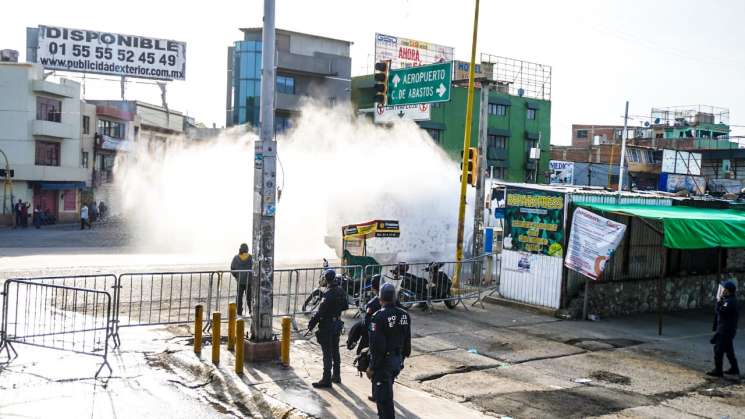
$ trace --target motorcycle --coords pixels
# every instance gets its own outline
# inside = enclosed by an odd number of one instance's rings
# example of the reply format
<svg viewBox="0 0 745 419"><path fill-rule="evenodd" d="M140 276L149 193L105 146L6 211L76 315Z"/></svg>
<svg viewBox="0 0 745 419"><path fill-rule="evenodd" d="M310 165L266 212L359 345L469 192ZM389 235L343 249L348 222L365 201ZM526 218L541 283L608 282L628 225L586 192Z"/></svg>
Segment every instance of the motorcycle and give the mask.
<svg viewBox="0 0 745 419"><path fill-rule="evenodd" d="M374 295L372 288L372 282L363 278L357 279L351 278L343 274L337 274L336 279L339 287L346 291L347 299L349 306L358 307L362 310L361 304L370 300ZM306 299L302 307L303 313L309 313L315 311L322 299L325 291L325 287L317 286ZM319 277L319 283L320 283L329 267L328 261L324 258L323 261L323 269Z"/></svg>
<svg viewBox="0 0 745 419"><path fill-rule="evenodd" d="M391 272L394 276L393 280L400 280L401 282L398 297L400 304L406 309L410 309L417 301L425 309L427 304L423 301L443 301L447 308L452 309L456 307L458 301L452 300L451 288L452 282L446 273L440 270L444 264L440 262L432 262L425 267L424 271L428 273L428 278L419 277L408 272L409 266L403 262L397 265Z"/></svg>

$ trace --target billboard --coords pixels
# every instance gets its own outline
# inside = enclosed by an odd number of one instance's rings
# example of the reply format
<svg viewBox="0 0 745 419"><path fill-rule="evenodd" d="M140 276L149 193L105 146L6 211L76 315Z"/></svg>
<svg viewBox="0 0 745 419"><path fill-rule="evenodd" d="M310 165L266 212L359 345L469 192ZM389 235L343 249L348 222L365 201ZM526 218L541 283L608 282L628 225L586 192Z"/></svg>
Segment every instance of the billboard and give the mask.
<svg viewBox="0 0 745 419"><path fill-rule="evenodd" d="M590 278L596 280L601 276L607 263L622 240L626 229L625 225L600 216L582 208L577 208L574 213L565 262L565 266Z"/></svg>
<svg viewBox="0 0 745 419"><path fill-rule="evenodd" d="M662 166L661 171L666 173L670 173L701 176L701 153L690 153L685 151L671 150L665 149L663 152Z"/></svg>
<svg viewBox="0 0 745 419"><path fill-rule="evenodd" d="M392 69L406 68L430 64L452 61L454 56L454 48L406 38L376 33L375 36L375 62L390 60Z"/></svg>
<svg viewBox="0 0 745 419"><path fill-rule="evenodd" d="M428 103L424 103L420 104L387 106L376 106L374 113L374 123L388 123L402 120L423 121L430 120L430 112L431 108Z"/></svg>
<svg viewBox="0 0 745 419"><path fill-rule="evenodd" d="M574 184L574 162L552 160L549 162L550 176L550 184L565 185L570 185Z"/></svg>
<svg viewBox="0 0 745 419"><path fill-rule="evenodd" d="M536 253L557 257L563 257L564 227L564 194L551 191L512 187L508 187L506 193L505 218L503 248L509 250Z"/></svg>
<svg viewBox="0 0 745 419"><path fill-rule="evenodd" d="M469 77L470 63L465 61L455 60L453 67L453 80L467 80ZM475 64L474 74L475 72L475 79L484 78L491 78L493 71L493 63L483 62L479 64Z"/></svg>
<svg viewBox="0 0 745 419"><path fill-rule="evenodd" d="M37 34L37 40L28 39L28 44L36 46L36 61L49 70L69 71L163 80L185 80L186 43L182 42L134 35L127 35L107 32L40 25L37 31L28 31Z"/></svg>

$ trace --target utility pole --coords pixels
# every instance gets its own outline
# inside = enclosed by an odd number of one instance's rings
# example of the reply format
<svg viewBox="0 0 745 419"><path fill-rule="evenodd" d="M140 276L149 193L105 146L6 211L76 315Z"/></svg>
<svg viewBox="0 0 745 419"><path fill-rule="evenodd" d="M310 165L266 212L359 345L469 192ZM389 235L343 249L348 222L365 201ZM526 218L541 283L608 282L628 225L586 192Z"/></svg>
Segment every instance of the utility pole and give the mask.
<svg viewBox="0 0 745 419"><path fill-rule="evenodd" d="M456 269L453 282L453 288L455 293L459 293L461 268L461 262L463 258L464 228L466 199L467 181L468 159L471 140L471 127L473 115L473 102L475 70L475 61L477 41L479 6L479 0L475 0L475 6L474 23L472 41L472 47L470 60L468 92L467 97L464 139L463 147L462 168L459 201L459 206L456 249Z"/></svg>
<svg viewBox="0 0 745 419"><path fill-rule="evenodd" d="M487 80L481 82L479 122L478 151L478 166L476 171L474 171L474 175L478 176L477 180L474 210L473 241L472 256L477 257L483 253L483 226L484 222L483 218L485 194L485 185L487 170L486 161L488 135L488 101L490 88Z"/></svg>
<svg viewBox="0 0 745 419"><path fill-rule="evenodd" d="M272 325L274 256L276 198L276 161L277 145L274 139L275 57L275 0L264 0L264 24L262 34L262 66L260 108L260 139L255 145L254 172L253 236L254 267L251 330L251 340L258 343L271 342L273 338ZM249 350L247 355L253 352Z"/></svg>
<svg viewBox="0 0 745 419"><path fill-rule="evenodd" d="M620 197L621 192L623 189L623 179L625 159L627 130L629 101L626 101L625 110L624 122L624 126L622 134L622 146L620 159L619 170L619 183L618 192Z"/></svg>

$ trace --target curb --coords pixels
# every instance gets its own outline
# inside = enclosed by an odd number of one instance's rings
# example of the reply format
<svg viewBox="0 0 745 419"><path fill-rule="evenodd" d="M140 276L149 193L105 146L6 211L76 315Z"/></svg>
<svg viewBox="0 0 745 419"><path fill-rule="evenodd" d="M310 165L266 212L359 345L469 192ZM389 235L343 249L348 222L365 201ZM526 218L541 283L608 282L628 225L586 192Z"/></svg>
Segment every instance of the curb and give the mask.
<svg viewBox="0 0 745 419"><path fill-rule="evenodd" d="M555 317L557 316L558 310L553 309L535 305L508 300L500 297L492 296L485 296L482 300L487 303L509 307L544 315Z"/></svg>

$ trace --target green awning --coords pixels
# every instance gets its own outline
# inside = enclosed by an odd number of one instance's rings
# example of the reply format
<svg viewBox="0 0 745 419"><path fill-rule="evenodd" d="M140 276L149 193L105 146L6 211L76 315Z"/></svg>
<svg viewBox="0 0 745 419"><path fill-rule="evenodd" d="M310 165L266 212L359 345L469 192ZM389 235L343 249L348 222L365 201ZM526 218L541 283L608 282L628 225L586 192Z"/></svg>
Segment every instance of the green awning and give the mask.
<svg viewBox="0 0 745 419"><path fill-rule="evenodd" d="M721 247L730 248L745 248L745 212L728 209L697 208L685 206L664 206L597 204L585 203L577 205L601 212L628 215L662 222L664 237L663 245L668 248L689 250Z"/></svg>

